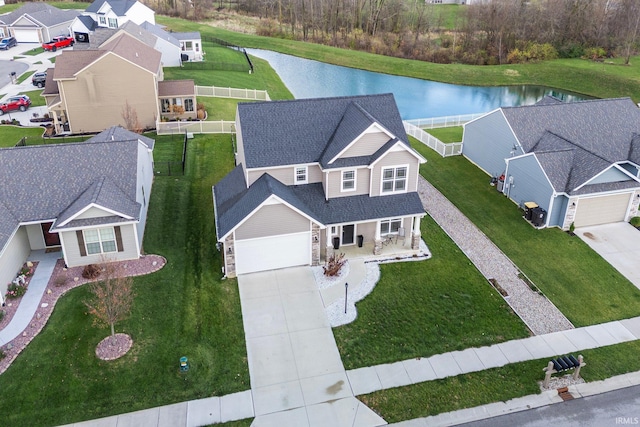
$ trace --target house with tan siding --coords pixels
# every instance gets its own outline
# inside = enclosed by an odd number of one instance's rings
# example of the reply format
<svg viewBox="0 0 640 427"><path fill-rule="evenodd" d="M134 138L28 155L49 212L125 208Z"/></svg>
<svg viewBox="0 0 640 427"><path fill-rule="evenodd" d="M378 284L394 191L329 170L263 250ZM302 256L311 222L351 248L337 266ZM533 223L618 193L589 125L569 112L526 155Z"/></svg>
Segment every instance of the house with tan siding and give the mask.
<svg viewBox="0 0 640 427"><path fill-rule="evenodd" d="M238 104L236 118L236 168L213 187L217 242L223 254L225 274L229 277L246 273L302 265L318 265L342 247L367 244L371 246L373 254L378 255L387 241L402 237L405 244L417 253L421 239L420 219L426 214L417 192L419 166L427 161L411 148L392 94Z"/></svg>
<svg viewBox="0 0 640 427"><path fill-rule="evenodd" d="M104 256L110 260L137 259L141 253L147 213L153 178L153 140L118 127L112 127L84 142L8 148L0 149L0 179L3 184L0 188L0 303L7 290L7 284L13 280L32 250L59 250L67 266L72 267L101 262Z"/></svg>

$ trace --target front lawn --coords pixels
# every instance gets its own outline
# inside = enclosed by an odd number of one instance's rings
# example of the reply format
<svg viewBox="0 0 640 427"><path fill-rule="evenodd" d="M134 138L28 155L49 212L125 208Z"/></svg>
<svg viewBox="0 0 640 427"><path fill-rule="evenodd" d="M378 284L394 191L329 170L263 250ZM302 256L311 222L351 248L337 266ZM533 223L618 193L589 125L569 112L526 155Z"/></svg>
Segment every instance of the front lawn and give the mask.
<svg viewBox="0 0 640 427"><path fill-rule="evenodd" d="M345 368L349 369L460 350L529 336L526 326L511 310L503 299L490 285L459 249L428 215L421 221L422 236L433 254L433 259L417 262L406 262L381 265L381 278L372 293L357 304L358 316L354 322L334 329L334 334Z"/></svg>
<svg viewBox="0 0 640 427"><path fill-rule="evenodd" d="M116 325L116 331L129 333L134 339L133 348L124 358L110 362L99 361L94 354L96 344L110 331L93 327L83 302L90 295L86 287L77 288L61 298L47 325L0 378L0 388L4 397L0 402L4 425L59 425L188 400L243 391L250 387L237 281L221 279L221 260L216 251L211 191L211 186L226 174L234 163L230 135L208 136L198 135L189 142L186 176L155 176L144 242L144 252L164 255L169 262L160 272L134 279L135 299L131 319ZM174 157L173 150L164 150L165 143L172 144L170 139L157 138L156 158ZM187 355L191 368L187 374L179 374L179 359Z"/></svg>
<svg viewBox="0 0 640 427"><path fill-rule="evenodd" d="M414 148L428 159L428 163L422 166L420 173L448 198L508 256L545 294L576 327L606 322L640 315L640 291L616 270L577 237L572 237L557 228L536 230L522 219L522 211L513 203L489 185L490 178L462 156L444 158L412 138Z"/></svg>

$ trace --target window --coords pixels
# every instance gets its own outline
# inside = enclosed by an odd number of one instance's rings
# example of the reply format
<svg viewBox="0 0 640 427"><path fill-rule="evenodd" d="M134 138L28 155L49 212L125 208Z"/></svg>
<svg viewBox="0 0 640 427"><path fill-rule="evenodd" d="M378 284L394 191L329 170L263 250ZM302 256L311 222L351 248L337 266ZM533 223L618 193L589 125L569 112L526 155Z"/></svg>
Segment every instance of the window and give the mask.
<svg viewBox="0 0 640 427"><path fill-rule="evenodd" d="M187 41L183 43L182 47L182 51L188 51L192 50L193 43L191 42L193 41Z"/></svg>
<svg viewBox="0 0 640 427"><path fill-rule="evenodd" d="M194 108L193 99L189 98L185 98L184 101L184 105L185 111L189 112L193 112L194 110Z"/></svg>
<svg viewBox="0 0 640 427"><path fill-rule="evenodd" d="M296 167L295 170L295 185L302 184L304 184L308 182L307 177L307 169L306 165L301 167Z"/></svg>
<svg viewBox="0 0 640 427"><path fill-rule="evenodd" d="M108 228L105 228L88 230L84 230L84 238L86 249L86 253L89 255L104 253L117 252L116 238L113 226Z"/></svg>
<svg viewBox="0 0 640 427"><path fill-rule="evenodd" d="M196 42L195 45L195 51L198 52L199 52L199 43Z"/></svg>
<svg viewBox="0 0 640 427"><path fill-rule="evenodd" d="M162 111L163 113L167 113L171 112L171 103L169 99L162 99L161 102L162 107Z"/></svg>
<svg viewBox="0 0 640 427"><path fill-rule="evenodd" d="M104 16L100 16L99 19L100 26L101 25L106 25L106 18Z"/></svg>
<svg viewBox="0 0 640 427"><path fill-rule="evenodd" d="M356 174L355 170L349 170L347 171L343 171L342 174L342 183L341 190L344 191L355 191L356 187L355 182Z"/></svg>
<svg viewBox="0 0 640 427"><path fill-rule="evenodd" d="M108 20L108 24L110 28L118 28L117 18L109 18Z"/></svg>
<svg viewBox="0 0 640 427"><path fill-rule="evenodd" d="M380 235L383 236L389 234L397 234L399 229L402 225L402 220L398 218L398 219L385 220L381 221L380 226Z"/></svg>
<svg viewBox="0 0 640 427"><path fill-rule="evenodd" d="M337 227L335 226L331 226L331 235L337 235Z"/></svg>
<svg viewBox="0 0 640 427"><path fill-rule="evenodd" d="M406 165L401 167L389 168L384 168L382 172L382 193L391 192L401 192L406 191L407 173L407 169Z"/></svg>

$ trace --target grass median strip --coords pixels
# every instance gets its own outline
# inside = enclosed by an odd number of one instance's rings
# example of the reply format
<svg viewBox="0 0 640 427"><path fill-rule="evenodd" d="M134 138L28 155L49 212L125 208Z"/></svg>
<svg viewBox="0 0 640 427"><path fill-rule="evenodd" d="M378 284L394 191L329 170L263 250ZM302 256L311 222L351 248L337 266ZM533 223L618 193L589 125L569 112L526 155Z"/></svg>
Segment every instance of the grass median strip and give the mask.
<svg viewBox="0 0 640 427"><path fill-rule="evenodd" d="M543 380L544 376L542 369L547 365L549 358L506 365L502 367L401 387L380 391L365 395L359 396L360 400L379 414L389 423L435 415L448 412L540 393L538 382ZM584 355L586 365L581 371L581 375L587 382L601 380L612 376L640 370L640 358L636 357L640 349L640 340L610 346L577 352Z"/></svg>

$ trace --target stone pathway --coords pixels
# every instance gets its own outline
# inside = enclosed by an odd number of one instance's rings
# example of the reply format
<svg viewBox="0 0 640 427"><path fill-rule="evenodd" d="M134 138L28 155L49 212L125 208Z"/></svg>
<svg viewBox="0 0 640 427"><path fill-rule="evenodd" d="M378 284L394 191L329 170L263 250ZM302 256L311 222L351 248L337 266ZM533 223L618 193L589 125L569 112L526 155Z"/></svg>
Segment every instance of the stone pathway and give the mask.
<svg viewBox="0 0 640 427"><path fill-rule="evenodd" d="M506 255L444 196L420 175L418 185L418 191L426 211L460 248L487 280L494 281L509 294L504 299L535 335L551 333L571 329L575 326L544 296L534 291L522 280L518 276L520 271Z"/></svg>

